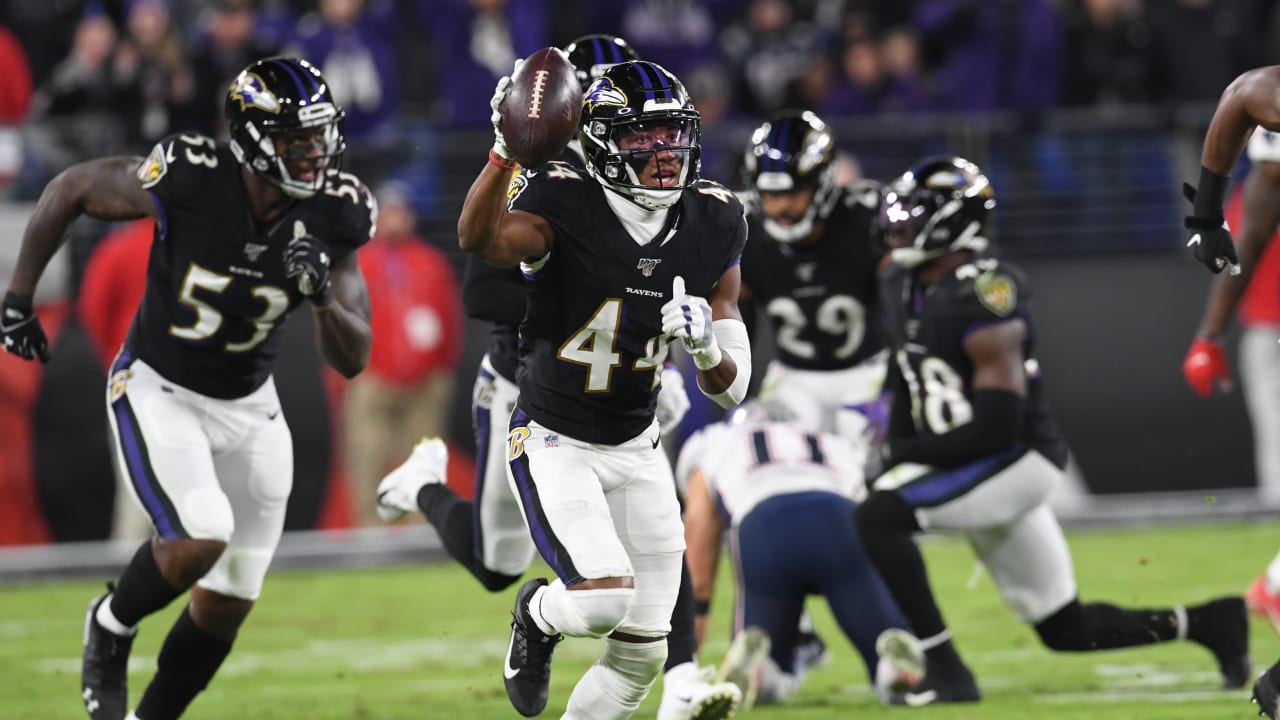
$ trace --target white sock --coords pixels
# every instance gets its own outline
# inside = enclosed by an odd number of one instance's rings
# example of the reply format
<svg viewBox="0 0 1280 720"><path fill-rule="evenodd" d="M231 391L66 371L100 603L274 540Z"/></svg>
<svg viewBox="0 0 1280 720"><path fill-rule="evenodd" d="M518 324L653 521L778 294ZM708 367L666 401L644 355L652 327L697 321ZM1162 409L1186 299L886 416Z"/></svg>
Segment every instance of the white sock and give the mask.
<svg viewBox="0 0 1280 720"><path fill-rule="evenodd" d="M1265 575L1265 581L1268 592L1273 595L1280 594L1280 554L1278 554L1271 562L1267 568Z"/></svg>
<svg viewBox="0 0 1280 720"><path fill-rule="evenodd" d="M687 662L674 666L664 672L664 685L669 686L674 683L683 683L690 682L698 678L699 674L699 668L695 662Z"/></svg>
<svg viewBox="0 0 1280 720"><path fill-rule="evenodd" d="M632 717L661 671L667 652L665 638L645 643L630 643L606 638L604 655L579 680L570 697L562 720L626 720Z"/></svg>
<svg viewBox="0 0 1280 720"><path fill-rule="evenodd" d="M136 632L136 627L131 628L123 624L115 617L110 608L113 595L99 605L96 614L96 619L99 625L114 634L121 636L133 636Z"/></svg>

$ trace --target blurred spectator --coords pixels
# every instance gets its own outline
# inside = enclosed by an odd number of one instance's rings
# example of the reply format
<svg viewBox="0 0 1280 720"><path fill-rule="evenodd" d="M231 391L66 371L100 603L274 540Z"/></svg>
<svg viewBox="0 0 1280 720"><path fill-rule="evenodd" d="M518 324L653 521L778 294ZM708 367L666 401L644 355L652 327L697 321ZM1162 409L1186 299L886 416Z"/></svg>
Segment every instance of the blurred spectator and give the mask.
<svg viewBox="0 0 1280 720"><path fill-rule="evenodd" d="M908 32L897 32L881 45L869 37L856 39L845 46L842 57L842 74L824 102L817 106L825 116L856 115L897 112L915 112L927 110L929 105L915 73L914 40ZM900 74L889 73L888 52L893 50L895 66Z"/></svg>
<svg viewBox="0 0 1280 720"><path fill-rule="evenodd" d="M1143 14L1141 0L1072 0L1064 10L1067 29L1067 61L1063 102L1069 105L1094 105L1106 103L1141 102L1152 100L1152 31Z"/></svg>
<svg viewBox="0 0 1280 720"><path fill-rule="evenodd" d="M28 63L33 86L38 87L46 83L54 67L66 56L81 17L88 13L82 0L25 1L12 0L0 3L0 23L11 31L22 46ZM99 3L94 11L100 15L103 11ZM96 0L90 0L89 5L94 5Z"/></svg>
<svg viewBox="0 0 1280 720"><path fill-rule="evenodd" d="M191 64L194 80L191 128L216 136L220 134L222 107L229 82L242 69L258 59L278 54L280 47L257 36L255 29L256 17L252 0L217 0L202 18L203 30L192 53Z"/></svg>
<svg viewBox="0 0 1280 720"><path fill-rule="evenodd" d="M165 136L186 128L194 89L192 73L186 61L180 33L171 24L166 0L127 0L126 5L126 31L115 52L112 69L115 81L125 95L117 100L117 111L122 113L125 120L126 140L134 152L142 153L148 145Z"/></svg>
<svg viewBox="0 0 1280 720"><path fill-rule="evenodd" d="M522 58L547 45L547 0L419 0L420 13L425 23L432 28L439 66L449 68L444 77L442 102L435 112L442 123L461 127L489 127L491 111L489 102L498 78L511 73L516 58Z"/></svg>
<svg viewBox="0 0 1280 720"><path fill-rule="evenodd" d="M681 78L701 117L700 130L703 141L700 160L702 176L729 185L736 183L738 160L736 156L726 157L724 142L707 142L706 138L717 138L732 109L732 96L727 73L718 63L710 63L693 69Z"/></svg>
<svg viewBox="0 0 1280 720"><path fill-rule="evenodd" d="M379 208L376 237L358 255L370 292L374 341L368 367L348 383L345 410L346 452L355 513L359 525L376 524L375 495L378 483L385 472L401 461L423 435L446 436L454 373L463 344L460 295L450 262L443 254L415 235L416 216L410 201L410 188L391 182L378 191Z"/></svg>
<svg viewBox="0 0 1280 720"><path fill-rule="evenodd" d="M77 302L77 314L104 371L109 370L111 363L121 348L143 295L155 222L150 217L130 223L106 235L91 254L86 265ZM117 476L111 538L117 540L139 540L148 536L152 530L150 520L133 499L122 478Z"/></svg>
<svg viewBox="0 0 1280 720"><path fill-rule="evenodd" d="M49 178L74 163L95 156L123 150L123 123L115 111L122 102L112 69L112 57L117 37L114 25L104 13L94 12L86 15L78 22L70 54L54 68L48 82L36 92L31 113L33 121L23 127L25 174L36 195Z"/></svg>
<svg viewBox="0 0 1280 720"><path fill-rule="evenodd" d="M657 63L670 71L683 81L692 69L716 60L718 55L717 38L717 26L710 6L717 3L692 0L640 0L626 3L621 15L619 34L635 47L643 59Z"/></svg>
<svg viewBox="0 0 1280 720"><path fill-rule="evenodd" d="M1227 84L1243 71L1262 64L1264 56L1261 46L1263 36L1253 24L1253 0L1164 0L1147 3L1147 13L1153 33L1153 50L1156 74L1156 98L1168 102L1215 101Z"/></svg>
<svg viewBox="0 0 1280 720"><path fill-rule="evenodd" d="M940 109L955 111L980 111L1007 109L1034 112L1053 108L1058 102L1064 58L1064 43L1062 22L1055 4L1047 0L920 0L916 10L916 25L921 35L925 55L933 66Z"/></svg>
<svg viewBox="0 0 1280 720"><path fill-rule="evenodd" d="M297 53L318 66L329 83L335 98L346 112L345 133L349 142L383 144L387 141L398 106L397 75L394 38L399 28L394 5L385 0L319 0L317 12L306 15L298 22L296 35L290 44L296 46Z"/></svg>
<svg viewBox="0 0 1280 720"><path fill-rule="evenodd" d="M811 24L794 21L791 6L784 0L753 0L748 7L745 20L727 29L722 36L724 52L736 74L735 81L740 107L749 114L763 116L781 108L788 101L787 90L810 66L811 60L820 50L819 36Z"/></svg>

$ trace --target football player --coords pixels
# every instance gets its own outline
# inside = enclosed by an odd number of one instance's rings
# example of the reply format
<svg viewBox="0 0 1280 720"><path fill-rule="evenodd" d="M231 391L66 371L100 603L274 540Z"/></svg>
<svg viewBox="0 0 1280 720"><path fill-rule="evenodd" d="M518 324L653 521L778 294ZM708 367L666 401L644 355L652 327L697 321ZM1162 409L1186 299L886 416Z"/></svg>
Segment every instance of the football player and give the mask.
<svg viewBox="0 0 1280 720"><path fill-rule="evenodd" d="M887 438L872 457L885 473L869 469L870 497L855 510L856 525L866 550L927 651L927 676L904 696L910 705L979 700L979 687L954 647L933 596L913 534L926 530L951 531L966 536L1015 615L1034 627L1045 646L1057 651L1091 651L1186 638L1212 651L1227 687L1242 687L1249 675L1247 616L1242 597L1223 597L1200 605L1138 610L1079 600L1068 546L1046 499L1063 477L1068 448L1043 398L1029 285L1020 269L986 252L995 197L989 181L973 163L957 157L927 159L889 186L882 207L883 232L890 243L892 263L881 279L892 356L887 383L893 399Z"/></svg>
<svg viewBox="0 0 1280 720"><path fill-rule="evenodd" d="M840 627L859 653L881 697L887 701L889 689L917 681L923 669L923 654L914 638L903 630L907 623L864 552L849 518L862 491L862 456L848 439L799 426L776 403L758 402L740 405L721 423L708 426L691 436L680 452L676 479L686 487L685 533L688 559L699 611L699 643L703 638L724 531L729 531L738 596L734 612L734 640L719 674L744 688L744 705L782 701L800 689L807 668L797 663L797 627L807 594L824 595Z"/></svg>
<svg viewBox="0 0 1280 720"><path fill-rule="evenodd" d="M602 658L581 678L569 700L565 717L629 718L665 664L666 640L681 574L683 534L671 468L661 448L654 408L668 343L678 340L694 359L701 391L726 408L739 403L751 376L749 345L738 311L739 261L747 236L740 203L725 187L699 178L699 116L680 81L653 62L631 61L608 68L584 96L580 140L588 163L585 173L558 161L509 177L514 165L498 125L490 161L470 187L459 222L460 247L494 265L522 268L529 296L520 338L519 399L511 417L507 445L511 480L538 550L558 576L554 582L532 579L517 592L509 651L502 668L509 697L519 712L530 717L546 707L552 650L563 635L607 638ZM504 77L493 95L498 107L511 81Z"/></svg>
<svg viewBox="0 0 1280 720"><path fill-rule="evenodd" d="M860 438L869 423L884 415L878 411L886 357L876 318L876 273L884 252L871 240L879 199L878 185L866 181L844 187L836 184L835 142L825 123L812 112L788 110L775 114L754 130L744 160L750 238L742 263L742 297L767 314L774 331L777 358L770 365L760 388L760 398L785 404L798 421L814 429Z"/></svg>
<svg viewBox="0 0 1280 720"><path fill-rule="evenodd" d="M377 209L371 196L356 177L341 172L343 115L320 71L303 59L271 58L250 65L234 79L224 100L231 138L227 146L202 135L184 134L161 139L147 158L111 157L77 164L48 184L24 234L19 260L3 302L0 336L6 349L28 359L48 360L48 342L31 305L37 282L72 221L80 215L111 221L151 216L156 220L143 301L111 369L106 395L117 466L155 527L155 537L140 546L113 589L91 602L85 620L82 689L84 706L93 720L121 720L127 716L127 663L139 622L191 589L191 597L159 650L157 671L129 719L168 720L179 717L215 674L258 595L282 531L293 477L291 439L271 375L286 315L302 306L311 308L320 356L346 378L361 372L370 354L369 298L355 252L372 234Z"/></svg>
<svg viewBox="0 0 1280 720"><path fill-rule="evenodd" d="M462 499L445 484L446 449L441 441L428 438L418 445L404 464L392 471L379 487L379 513L390 522L420 510L440 535L446 551L492 592L502 591L519 579L531 564L535 549L520 508L507 480L506 448L507 422L515 405L518 325L524 319L526 291L519 268L494 267L471 255L468 260L462 295L470 316L492 322L489 343L474 385L472 404L477 456L474 502ZM693 605L686 574L682 575L679 599L673 614L665 668L664 701L658 720L718 720L732 710L739 693L733 685L707 683L707 669L696 666ZM640 59L625 39L609 35L586 35L575 40L564 49L576 71L584 94L603 72L620 62ZM655 412L660 426L671 431L689 408L683 377L674 364L664 362ZM559 158L584 173L587 169L580 143L574 137Z"/></svg>

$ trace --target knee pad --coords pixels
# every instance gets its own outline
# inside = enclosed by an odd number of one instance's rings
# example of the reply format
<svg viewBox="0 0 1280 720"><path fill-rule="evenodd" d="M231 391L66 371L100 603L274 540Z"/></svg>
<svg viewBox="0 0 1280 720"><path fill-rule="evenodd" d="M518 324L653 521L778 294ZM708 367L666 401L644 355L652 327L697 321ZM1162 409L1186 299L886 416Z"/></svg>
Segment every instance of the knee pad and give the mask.
<svg viewBox="0 0 1280 720"><path fill-rule="evenodd" d="M1035 624L1035 629L1044 645L1051 650L1068 652L1087 650L1086 643L1092 634L1087 627L1088 620L1078 599L1071 602L1047 618Z"/></svg>
<svg viewBox="0 0 1280 720"><path fill-rule="evenodd" d="M567 624L572 627L560 627L561 632L573 636L603 637L609 634L624 620L631 606L635 593L634 588L601 588L603 589L566 590L565 595L574 611Z"/></svg>
<svg viewBox="0 0 1280 720"><path fill-rule="evenodd" d="M864 536L871 532L899 532L903 531L914 532L920 529L913 509L896 492L878 491L873 493L854 510L854 517L859 533Z"/></svg>

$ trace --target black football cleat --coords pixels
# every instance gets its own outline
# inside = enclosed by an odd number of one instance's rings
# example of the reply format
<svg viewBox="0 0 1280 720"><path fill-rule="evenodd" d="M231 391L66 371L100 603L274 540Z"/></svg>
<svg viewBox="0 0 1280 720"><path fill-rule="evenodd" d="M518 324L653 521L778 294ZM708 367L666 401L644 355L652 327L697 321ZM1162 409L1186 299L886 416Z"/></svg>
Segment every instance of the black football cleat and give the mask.
<svg viewBox="0 0 1280 720"><path fill-rule="evenodd" d="M84 624L82 670L81 681L83 702L90 718L94 720L124 720L127 713L127 664L134 636L122 636L114 634L98 623L96 616L99 606L110 596L110 592L96 598L89 604Z"/></svg>
<svg viewBox="0 0 1280 720"><path fill-rule="evenodd" d="M891 700L891 704L915 707L928 705L977 702L982 698L978 686L971 672L962 664L944 667L938 667L926 664L926 676L919 682L900 694L895 694Z"/></svg>
<svg viewBox="0 0 1280 720"><path fill-rule="evenodd" d="M1207 632L1197 632L1197 636L1204 639L1200 640L1214 655L1218 663L1222 677L1224 689L1246 688L1252 675L1252 669L1249 651L1248 609L1242 597L1226 597L1211 601L1202 606L1202 622Z"/></svg>
<svg viewBox="0 0 1280 720"><path fill-rule="evenodd" d="M1278 720L1280 716L1277 711L1278 697L1278 691L1276 685L1270 677L1270 670L1259 675L1253 686L1252 701L1258 708L1258 714L1270 720Z"/></svg>
<svg viewBox="0 0 1280 720"><path fill-rule="evenodd" d="M552 654L555 646L564 638L561 634L550 635L541 631L532 618L528 609L529 601L538 588L548 584L545 579L538 578L526 582L517 593L511 626L511 636L503 670L504 682L509 699L516 710L525 717L534 717L544 710L548 701Z"/></svg>

